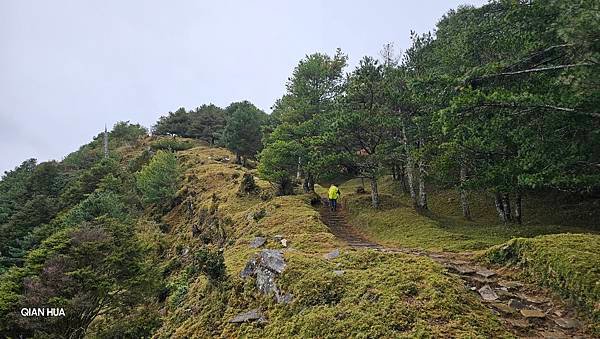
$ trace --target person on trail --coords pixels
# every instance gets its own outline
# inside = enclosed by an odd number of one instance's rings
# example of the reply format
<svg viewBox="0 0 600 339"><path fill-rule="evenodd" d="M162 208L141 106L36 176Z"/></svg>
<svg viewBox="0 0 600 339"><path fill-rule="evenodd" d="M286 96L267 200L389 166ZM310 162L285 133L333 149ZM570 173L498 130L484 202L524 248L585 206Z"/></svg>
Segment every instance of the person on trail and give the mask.
<svg viewBox="0 0 600 339"><path fill-rule="evenodd" d="M334 184L332 184L329 189L328 192L328 196L330 204L331 211L336 211L337 207L337 200L341 194L341 193L338 187Z"/></svg>

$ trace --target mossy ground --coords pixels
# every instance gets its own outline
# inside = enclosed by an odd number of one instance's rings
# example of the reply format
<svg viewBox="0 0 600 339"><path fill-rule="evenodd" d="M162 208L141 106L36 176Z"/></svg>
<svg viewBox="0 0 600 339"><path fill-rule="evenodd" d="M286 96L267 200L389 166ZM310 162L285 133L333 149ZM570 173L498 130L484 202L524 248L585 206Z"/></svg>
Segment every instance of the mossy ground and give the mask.
<svg viewBox="0 0 600 339"><path fill-rule="evenodd" d="M592 332L600 335L600 235L584 234L556 234L529 238L515 238L504 244L495 246L485 252L483 259L493 264L517 266L521 268L524 275L539 284L553 289L563 296L573 301L592 318Z"/></svg>
<svg viewBox="0 0 600 339"><path fill-rule="evenodd" d="M453 190L436 190L429 193L429 212L417 212L412 207L409 196L399 191L399 184L386 177L379 181L381 195L382 207L378 210L371 209L367 183L367 194L356 194L356 188L362 184L360 179L350 180L341 185L342 200L349 213L349 221L375 241L388 246L420 248L436 251L452 251L481 250L504 242L516 237L532 237L538 235L569 232L573 233L594 232L600 225L600 209L580 204L565 207L556 197L533 195L524 198L524 225L509 224L505 225L498 222L491 198L483 193L472 193L470 199L473 221L467 221L462 216L457 192ZM317 191L323 195L324 189L320 186Z"/></svg>
<svg viewBox="0 0 600 339"><path fill-rule="evenodd" d="M272 197L272 189L268 183L257 179L258 191L247 195L238 195L238 186L245 169L226 160L233 158L228 151L200 146L177 153L185 170L182 188L178 194L178 205L162 219L169 225L160 242L164 247L162 258L169 295L159 306L162 310L162 325L156 333L156 337L416 337L473 337L508 336L494 315L456 278L448 276L440 265L428 259L402 254L387 254L366 250L345 249L321 221L318 213L310 204L310 196ZM280 291L294 295L290 304L277 304L273 297L259 294L252 279L241 279L239 275L248 259L261 249L250 248L249 243L257 234L268 238L265 248L283 248L287 267L277 281ZM226 237L225 243L206 245L215 248L222 246L228 277L220 281L211 281L192 270L194 254L205 246L192 232L192 226L201 222L199 211L203 209L214 211L213 227L222 227ZM256 322L239 325L227 322L236 315L258 307L268 321L263 324ZM324 254L341 247L341 256L332 260L324 260ZM276 234L288 240L287 249L274 240ZM159 223L149 220L147 227L157 229ZM335 274L334 270L344 270L342 275Z"/></svg>

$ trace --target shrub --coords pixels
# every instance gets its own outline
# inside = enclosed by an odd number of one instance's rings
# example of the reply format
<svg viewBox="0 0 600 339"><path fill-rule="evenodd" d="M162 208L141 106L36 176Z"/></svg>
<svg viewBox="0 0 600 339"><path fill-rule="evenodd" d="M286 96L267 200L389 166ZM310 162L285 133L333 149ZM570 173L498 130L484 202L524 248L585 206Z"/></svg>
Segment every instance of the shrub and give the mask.
<svg viewBox="0 0 600 339"><path fill-rule="evenodd" d="M172 153L163 151L159 151L151 160L149 164L143 167L136 177L138 188L142 194L142 201L146 204L159 206L164 208L170 206L177 191L179 181L180 171L179 165L176 156Z"/></svg>
<svg viewBox="0 0 600 339"><path fill-rule="evenodd" d="M194 259L194 267L203 274L207 276L211 282L216 282L224 280L226 276L226 268L224 262L224 257L222 251L216 250L212 251L206 248L203 248L195 254Z"/></svg>
<svg viewBox="0 0 600 339"><path fill-rule="evenodd" d="M155 150L176 151L181 151L189 149L195 146L194 142L190 140L185 140L173 138L164 138L155 141L151 143L151 148Z"/></svg>

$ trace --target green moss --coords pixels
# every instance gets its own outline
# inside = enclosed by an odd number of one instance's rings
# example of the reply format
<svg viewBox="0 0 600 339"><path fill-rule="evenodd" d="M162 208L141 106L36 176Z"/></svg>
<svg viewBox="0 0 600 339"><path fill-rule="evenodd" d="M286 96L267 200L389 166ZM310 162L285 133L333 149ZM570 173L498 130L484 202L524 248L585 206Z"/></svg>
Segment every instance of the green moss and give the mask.
<svg viewBox="0 0 600 339"><path fill-rule="evenodd" d="M360 179L353 179L341 185L343 196L342 202L349 212L349 221L364 232L366 236L378 242L389 246L419 248L437 251L452 251L481 250L507 241L515 237L531 237L539 235L568 232L577 233L590 231L583 228L568 226L568 214L560 216L554 212L552 218L540 218L548 210L539 199L530 201L526 199L525 217L527 222L523 225L510 224L506 225L497 221L492 201L484 194L471 194L471 207L474 219L469 221L462 218L456 190L441 190L430 192L428 196L430 211L419 213L412 208L410 197L398 191L398 184L387 177L380 181L382 208L375 210L370 207L370 195L353 193L361 184ZM590 219L587 224L591 227L594 222ZM542 223L539 220L556 223L552 224Z"/></svg>
<svg viewBox="0 0 600 339"><path fill-rule="evenodd" d="M550 287L565 297L569 298L584 311L591 316L596 325L591 329L600 335L600 310L597 305L600 305L600 235L588 234L558 234L541 236L530 239L520 238L513 239L504 244L493 247L484 253L483 259L491 263L505 265L515 265L521 267L526 275L539 284Z"/></svg>
<svg viewBox="0 0 600 339"><path fill-rule="evenodd" d="M226 150L197 147L177 154L185 169L183 188L177 195L181 203L163 218L171 227L165 237L168 244L165 260L177 259L181 266L171 266L167 279L173 287L185 287L185 293L173 293L168 299L162 325L156 334L157 337L339 337L484 337L508 335L495 317L459 280L447 275L441 266L428 259L408 255L346 250L322 222L318 213L310 204L311 195L284 196L262 201L261 194L273 190L268 183L257 179L258 191L247 195L237 194L245 169L223 160L231 156ZM226 272L225 280L210 284L204 275L187 277L188 268L193 264L193 254L201 250L200 240L191 236L191 228L199 217L185 207L190 202L195 210L216 208L216 215L227 237L223 250ZM293 298L290 304L277 304L272 296L260 294L255 287L253 279L241 279L239 275L249 259L261 249L249 248L249 243L257 234L267 238L266 248L283 249L287 267L275 281L282 293L291 293ZM258 307L267 319L266 323L229 324L229 320L238 314ZM342 248L342 255L334 260L325 260L324 255L335 248ZM288 246L284 247L275 239L276 234L288 239ZM189 248L189 255L182 255L181 248Z"/></svg>

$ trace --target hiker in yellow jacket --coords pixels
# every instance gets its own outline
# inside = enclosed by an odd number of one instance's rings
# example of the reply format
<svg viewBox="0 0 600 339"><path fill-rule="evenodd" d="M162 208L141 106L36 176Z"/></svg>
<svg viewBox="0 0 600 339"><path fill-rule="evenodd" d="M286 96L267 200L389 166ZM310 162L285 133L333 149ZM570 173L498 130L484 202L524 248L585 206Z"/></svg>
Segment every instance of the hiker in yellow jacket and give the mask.
<svg viewBox="0 0 600 339"><path fill-rule="evenodd" d="M332 184L329 189L328 192L328 199L329 197L331 211L336 211L337 207L337 200L341 194L341 193L338 187L334 184Z"/></svg>

